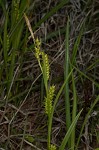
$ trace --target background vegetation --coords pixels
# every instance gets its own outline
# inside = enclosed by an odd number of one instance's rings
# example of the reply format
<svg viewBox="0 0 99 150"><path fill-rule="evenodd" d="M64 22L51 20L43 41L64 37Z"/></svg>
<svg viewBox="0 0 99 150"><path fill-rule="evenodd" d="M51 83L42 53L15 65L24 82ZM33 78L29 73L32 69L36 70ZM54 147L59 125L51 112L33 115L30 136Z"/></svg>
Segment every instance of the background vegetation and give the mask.
<svg viewBox="0 0 99 150"><path fill-rule="evenodd" d="M28 0L14 0L10 1L4 0L0 0L0 148L7 150L30 150L34 149L39 150L53 150L57 149L61 150L70 149L83 150L81 149L90 150L99 149L99 70L99 49L98 51L99 43L99 4L98 0L85 0L87 1L79 0L35 0L36 1ZM39 56L36 55L36 48L39 48ZM54 92L49 91L55 86ZM35 42L38 38L39 46ZM46 100L50 100L49 102L45 102Z"/></svg>

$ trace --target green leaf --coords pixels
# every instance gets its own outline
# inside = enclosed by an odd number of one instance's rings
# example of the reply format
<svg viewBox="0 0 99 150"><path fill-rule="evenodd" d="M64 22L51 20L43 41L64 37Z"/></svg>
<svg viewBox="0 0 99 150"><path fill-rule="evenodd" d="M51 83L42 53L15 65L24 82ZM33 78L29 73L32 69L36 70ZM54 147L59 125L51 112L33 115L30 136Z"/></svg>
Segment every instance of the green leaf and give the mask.
<svg viewBox="0 0 99 150"><path fill-rule="evenodd" d="M82 111L82 109L75 118L67 132L62 142L60 148L59 146L59 150L64 150L70 136L75 126L80 115Z"/></svg>
<svg viewBox="0 0 99 150"><path fill-rule="evenodd" d="M34 138L30 135L26 135L25 138L28 142L33 143L34 142Z"/></svg>

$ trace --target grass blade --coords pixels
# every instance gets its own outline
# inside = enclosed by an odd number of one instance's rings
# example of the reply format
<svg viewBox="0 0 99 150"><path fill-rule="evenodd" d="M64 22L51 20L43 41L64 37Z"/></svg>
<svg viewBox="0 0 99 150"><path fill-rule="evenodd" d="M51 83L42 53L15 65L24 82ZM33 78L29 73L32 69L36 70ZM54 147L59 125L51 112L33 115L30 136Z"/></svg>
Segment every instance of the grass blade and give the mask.
<svg viewBox="0 0 99 150"><path fill-rule="evenodd" d="M64 72L64 78L66 78L68 76L69 72L69 17L68 20L66 30L66 37L65 52L65 57ZM65 87L64 86L65 96L65 103L66 117L66 129L68 130L70 126L71 122L70 109L69 94L69 81L67 81ZM69 145L70 147L70 143L68 143Z"/></svg>
<svg viewBox="0 0 99 150"><path fill-rule="evenodd" d="M79 35L78 35L73 48L73 52L71 60L71 63L74 64L75 62L75 60L77 52L81 39L83 31L83 25L82 28L80 31Z"/></svg>
<svg viewBox="0 0 99 150"><path fill-rule="evenodd" d="M77 110L77 96L76 92L75 81L73 73L72 74L72 78L73 92L73 104L72 117L72 123L74 121L76 116ZM75 126L73 130L72 129L71 140L71 149L74 150L75 142Z"/></svg>
<svg viewBox="0 0 99 150"><path fill-rule="evenodd" d="M60 148L59 146L59 150L64 150L69 138L70 138L70 136L75 126L80 115L82 111L82 109L75 118L68 130L62 142Z"/></svg>
<svg viewBox="0 0 99 150"><path fill-rule="evenodd" d="M8 43L7 45L8 41L8 38L7 40L8 35L7 31L8 21L8 11L5 15L5 19L4 28L4 35L3 46L4 60L5 68L6 74L6 78L7 80L8 71L7 70L7 66L8 54L7 55L8 51Z"/></svg>

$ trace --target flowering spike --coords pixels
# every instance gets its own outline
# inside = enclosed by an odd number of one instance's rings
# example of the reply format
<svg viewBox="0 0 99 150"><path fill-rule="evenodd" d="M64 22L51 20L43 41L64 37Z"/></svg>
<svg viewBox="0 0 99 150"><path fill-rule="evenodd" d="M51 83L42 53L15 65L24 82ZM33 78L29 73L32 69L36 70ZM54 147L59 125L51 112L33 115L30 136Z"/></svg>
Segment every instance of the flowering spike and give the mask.
<svg viewBox="0 0 99 150"><path fill-rule="evenodd" d="M46 79L48 82L49 76L50 73L49 72L50 68L48 59L48 55L43 52L42 53L43 65L43 72Z"/></svg>
<svg viewBox="0 0 99 150"><path fill-rule="evenodd" d="M51 145L50 148L50 150L56 150L56 146L55 145Z"/></svg>
<svg viewBox="0 0 99 150"><path fill-rule="evenodd" d="M55 90L55 86L53 85L49 88L47 96L45 99L45 111L47 115L50 115L52 110L52 103L54 95Z"/></svg>
<svg viewBox="0 0 99 150"><path fill-rule="evenodd" d="M38 38L35 40L36 46L40 48L41 44L40 40Z"/></svg>
<svg viewBox="0 0 99 150"><path fill-rule="evenodd" d="M40 54L41 56L40 47L41 43L40 42L38 39L38 37L35 41L35 56L39 62L40 60Z"/></svg>
<svg viewBox="0 0 99 150"><path fill-rule="evenodd" d="M14 8L16 21L19 19L19 14L20 16L19 11L19 2L17 2L14 0Z"/></svg>
<svg viewBox="0 0 99 150"><path fill-rule="evenodd" d="M45 62L46 68L47 80L49 79L49 67L48 56L49 55L45 54Z"/></svg>

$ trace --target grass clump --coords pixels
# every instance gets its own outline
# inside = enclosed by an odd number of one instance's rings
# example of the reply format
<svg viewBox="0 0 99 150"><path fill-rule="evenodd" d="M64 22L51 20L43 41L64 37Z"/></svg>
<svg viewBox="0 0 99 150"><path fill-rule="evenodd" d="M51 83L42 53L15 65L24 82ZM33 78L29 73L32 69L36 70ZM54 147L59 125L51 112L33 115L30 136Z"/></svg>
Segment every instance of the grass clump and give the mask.
<svg viewBox="0 0 99 150"><path fill-rule="evenodd" d="M35 42L35 54L36 58L38 61L38 63L42 72L44 83L46 91L46 95L44 105L45 105L45 113L47 114L48 118L48 150L55 150L56 148L56 146L55 145L51 145L51 133L52 123L53 115L56 103L56 100L58 100L59 95L60 95L62 91L61 88L59 92L56 96L56 99L54 102L54 105L52 105L53 98L54 98L55 87L56 86L52 85L53 86L49 85L48 81L50 76L49 72L50 68L49 63L47 54L44 54L46 53L40 51L40 41L37 39ZM73 130L80 115L82 111L80 111L80 112L77 116L77 117L75 116L73 121L68 128L67 133L64 138L59 149L59 150L63 150L65 147L68 141L69 144L69 136L71 135L72 131ZM68 80L67 78L69 74L64 77L67 79L64 83L62 87L62 89L63 89ZM42 63L41 63L39 55L40 56L42 57ZM69 105L68 107L70 107ZM74 136L73 137L74 139Z"/></svg>
<svg viewBox="0 0 99 150"><path fill-rule="evenodd" d="M25 1L15 0L9 1L0 1L0 94L0 147L4 149L20 150L24 149L49 150L61 150L70 149L74 150L87 149L98 149L99 145L99 140L98 127L99 121L98 117L99 113L99 81L98 74L99 67L98 34L98 1L71 1L65 0L59 1L37 1L23 0Z"/></svg>

